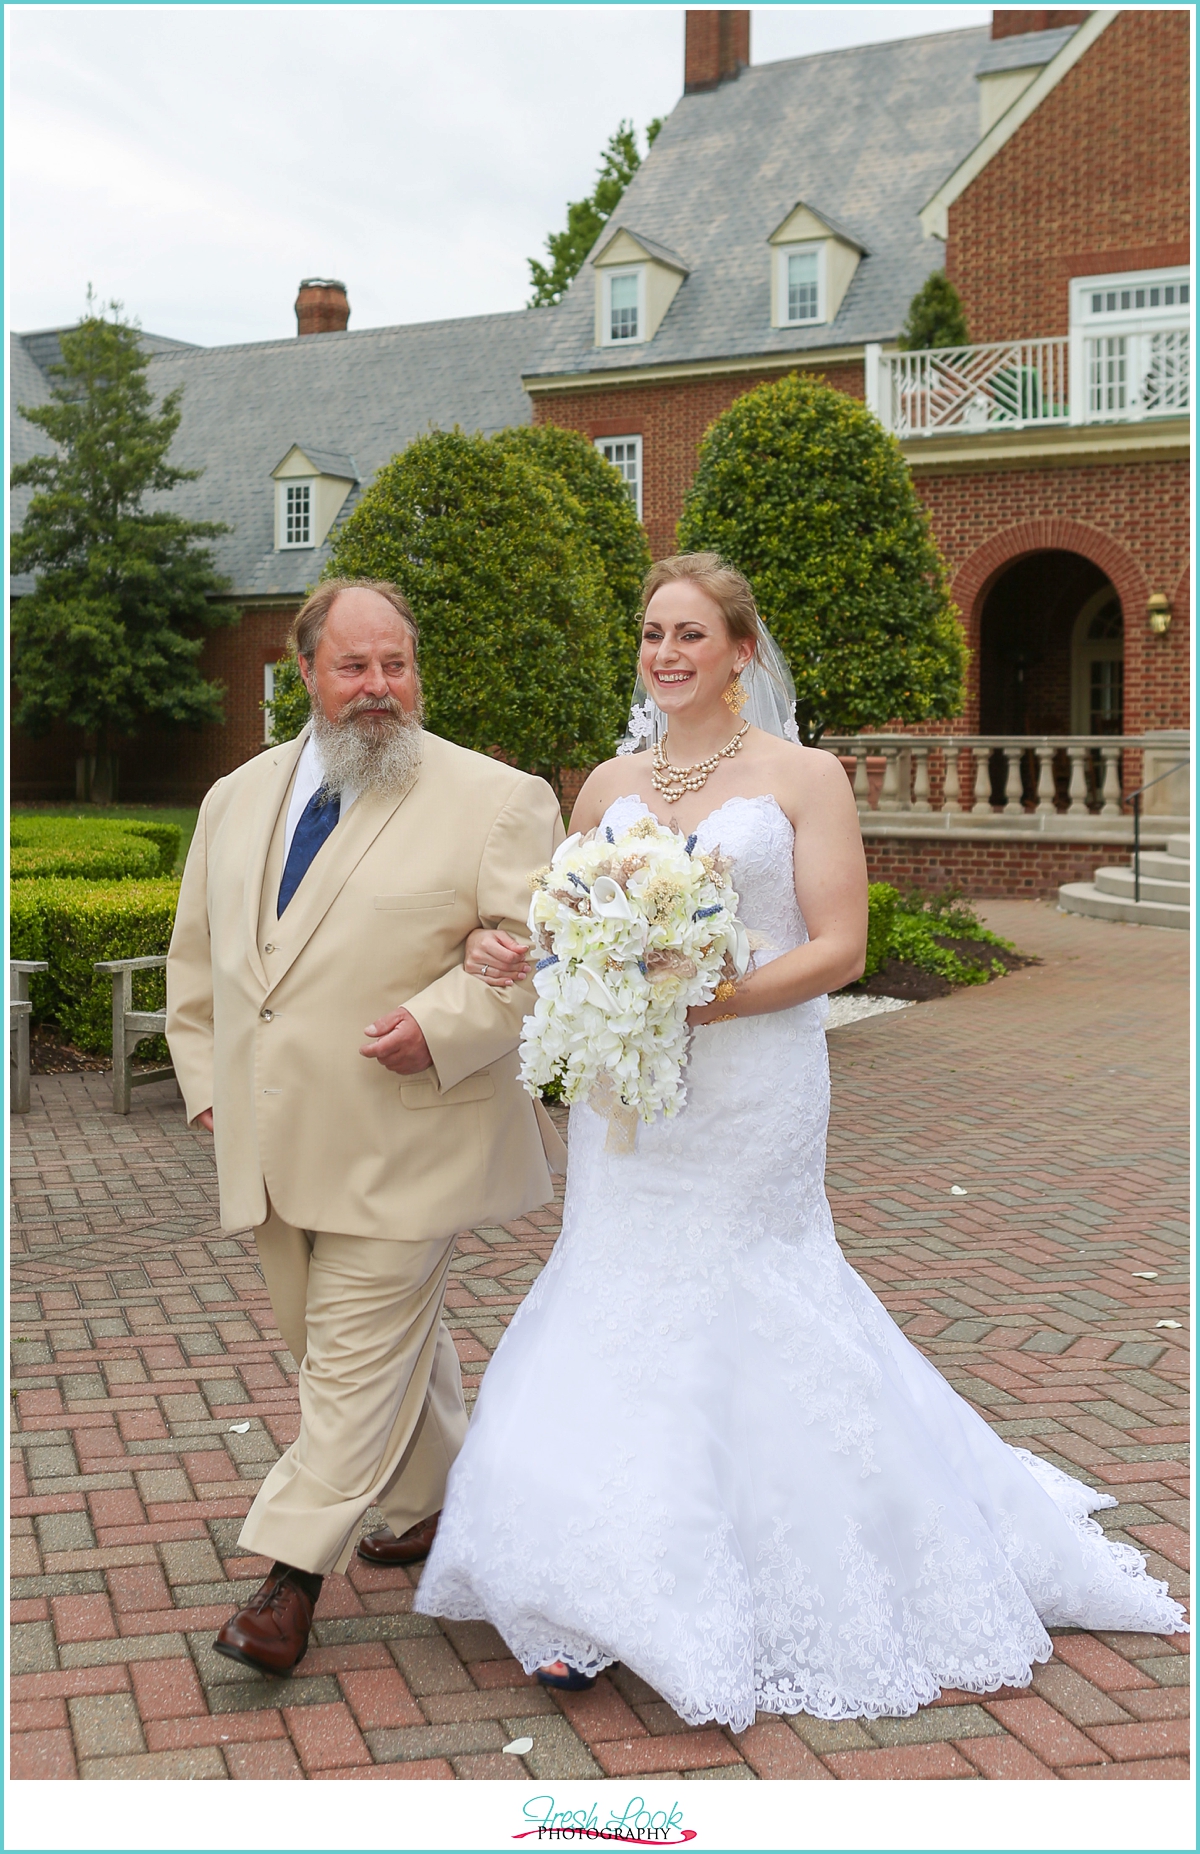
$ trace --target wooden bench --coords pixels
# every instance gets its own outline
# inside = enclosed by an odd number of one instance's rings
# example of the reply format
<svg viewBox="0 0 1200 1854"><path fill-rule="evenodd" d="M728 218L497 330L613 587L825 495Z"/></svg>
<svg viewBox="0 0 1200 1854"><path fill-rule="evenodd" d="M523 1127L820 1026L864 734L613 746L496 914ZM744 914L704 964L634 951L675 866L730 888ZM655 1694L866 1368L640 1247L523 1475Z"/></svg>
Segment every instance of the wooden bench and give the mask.
<svg viewBox="0 0 1200 1854"><path fill-rule="evenodd" d="M130 1112L132 1088L175 1077L175 1070L170 1064L135 1072L130 1061L140 1042L151 1036L166 1034L166 1011L134 1011L132 1004L133 972L165 968L166 955L156 955L109 961L95 962L94 969L112 978L113 1112L124 1115Z"/></svg>
<svg viewBox="0 0 1200 1854"><path fill-rule="evenodd" d="M31 1086L30 1041L31 1007L28 988L30 975L48 971L48 964L44 961L12 960L10 964L10 1033L11 1111L22 1114L29 1111Z"/></svg>

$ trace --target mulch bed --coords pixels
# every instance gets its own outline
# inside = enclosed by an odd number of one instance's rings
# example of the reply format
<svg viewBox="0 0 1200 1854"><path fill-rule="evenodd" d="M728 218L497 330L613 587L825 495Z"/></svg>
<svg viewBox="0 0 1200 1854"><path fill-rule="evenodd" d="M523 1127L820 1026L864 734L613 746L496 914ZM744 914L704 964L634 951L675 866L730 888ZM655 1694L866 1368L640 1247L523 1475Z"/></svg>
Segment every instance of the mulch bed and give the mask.
<svg viewBox="0 0 1200 1854"><path fill-rule="evenodd" d="M883 996L919 1002L949 995L956 987L943 977L896 958L889 958L871 978L845 988L846 995ZM936 945L953 952L965 962L975 964L997 960L1008 971L1042 962L1036 958L974 940L934 935ZM988 982L1000 975L987 971Z"/></svg>
<svg viewBox="0 0 1200 1854"><path fill-rule="evenodd" d="M81 1050L69 1042L55 1025L31 1025L30 1040L31 1073L37 1075L53 1075L82 1072L111 1072L112 1064L110 1056ZM162 1066L156 1061L145 1061L135 1057L131 1065L136 1069Z"/></svg>

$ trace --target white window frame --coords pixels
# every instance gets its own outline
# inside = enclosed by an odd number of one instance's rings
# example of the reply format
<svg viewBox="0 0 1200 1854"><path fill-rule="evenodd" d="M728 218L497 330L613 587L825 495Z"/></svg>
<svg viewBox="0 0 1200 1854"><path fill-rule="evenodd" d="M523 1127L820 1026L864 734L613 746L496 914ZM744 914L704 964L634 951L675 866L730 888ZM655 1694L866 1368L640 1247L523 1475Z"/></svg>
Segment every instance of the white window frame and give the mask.
<svg viewBox="0 0 1200 1854"><path fill-rule="evenodd" d="M593 440L596 449L603 455L607 446L625 445L634 447L633 463L636 474L632 482L626 474L623 465L610 458L605 460L621 471L631 492L639 522L642 518L643 498L643 440L641 434L624 434L613 436L598 437Z"/></svg>
<svg viewBox="0 0 1200 1854"><path fill-rule="evenodd" d="M645 343L647 337L647 309L646 266L642 264L603 270L601 330L601 345L625 348ZM638 298L637 303L638 333L634 337L614 338L612 334L612 312L611 299L613 282L632 276L637 280Z"/></svg>
<svg viewBox="0 0 1200 1854"><path fill-rule="evenodd" d="M278 482L276 525L277 529L276 544L279 551L292 551L311 550L316 546L315 535L317 516L317 478L285 478ZM287 500L289 490L308 489L309 539L302 541L288 541L287 536Z"/></svg>
<svg viewBox="0 0 1200 1854"><path fill-rule="evenodd" d="M1071 422L1120 422L1164 415L1161 408L1142 409L1137 400L1147 338L1170 331L1188 331L1191 318L1189 265L1074 278L1069 285L1070 323L1069 349ZM1122 344L1119 356L1114 352L1106 367L1115 382L1108 396L1114 403L1093 407L1093 342L1106 338ZM1161 301L1152 307L1147 300L1140 308L1135 300L1122 307L1118 298L1142 291L1147 298L1156 288ZM1092 298L1118 296L1116 307L1093 310ZM1165 415L1185 416L1188 406L1168 407ZM1161 298L1169 286L1176 299L1168 305ZM1189 300L1180 303L1181 285ZM1181 358L1186 372L1188 358L1185 352Z"/></svg>
<svg viewBox="0 0 1200 1854"><path fill-rule="evenodd" d="M827 240L798 241L776 248L776 299L778 318L776 325L782 327L805 327L821 325L826 322L828 297L827 278ZM790 257L815 254L817 258L817 315L791 320L788 315L789 297L788 261Z"/></svg>
<svg viewBox="0 0 1200 1854"><path fill-rule="evenodd" d="M263 665L263 740L266 745L271 745L273 718L268 705L274 701L276 663L270 662Z"/></svg>

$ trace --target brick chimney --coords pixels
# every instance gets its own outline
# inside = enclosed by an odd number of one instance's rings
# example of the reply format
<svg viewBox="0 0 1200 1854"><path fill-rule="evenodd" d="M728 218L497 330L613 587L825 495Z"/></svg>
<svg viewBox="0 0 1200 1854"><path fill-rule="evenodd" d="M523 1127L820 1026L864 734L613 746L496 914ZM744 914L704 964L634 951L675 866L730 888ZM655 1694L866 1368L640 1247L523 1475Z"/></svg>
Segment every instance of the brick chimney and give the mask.
<svg viewBox="0 0 1200 1854"><path fill-rule="evenodd" d="M750 63L750 10L687 9L685 13L685 95L713 90L723 83L737 77Z"/></svg>
<svg viewBox="0 0 1200 1854"><path fill-rule="evenodd" d="M992 11L991 36L993 40L1082 24L1089 16L1089 10L1040 10L1007 9Z"/></svg>
<svg viewBox="0 0 1200 1854"><path fill-rule="evenodd" d="M298 337L344 331L348 324L350 309L345 284L337 280L322 278L309 278L301 281L295 305Z"/></svg>

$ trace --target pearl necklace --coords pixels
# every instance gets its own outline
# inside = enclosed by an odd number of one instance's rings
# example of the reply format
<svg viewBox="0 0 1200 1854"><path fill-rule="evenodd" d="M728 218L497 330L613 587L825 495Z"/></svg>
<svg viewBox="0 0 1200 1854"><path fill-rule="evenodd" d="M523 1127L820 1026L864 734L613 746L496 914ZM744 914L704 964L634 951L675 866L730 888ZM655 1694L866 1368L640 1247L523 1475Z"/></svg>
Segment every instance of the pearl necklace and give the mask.
<svg viewBox="0 0 1200 1854"><path fill-rule="evenodd" d="M721 759L730 758L739 750L751 724L747 719L729 742L710 757L687 767L675 767L666 758L666 737L656 743L653 752L652 785L670 804L676 804L687 792L698 791L703 787Z"/></svg>

